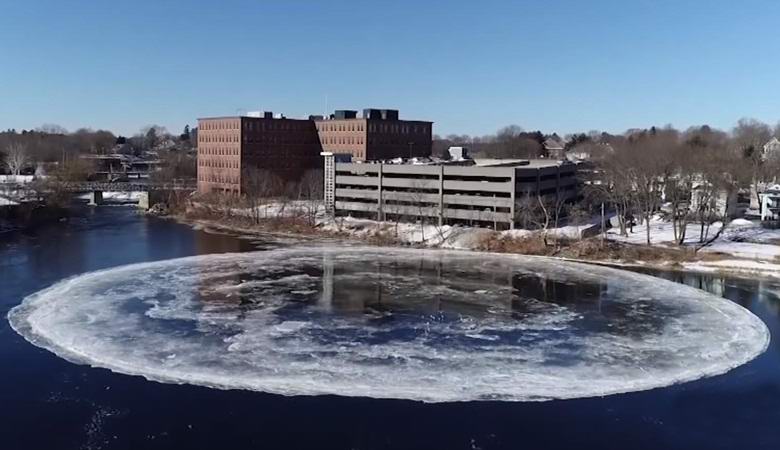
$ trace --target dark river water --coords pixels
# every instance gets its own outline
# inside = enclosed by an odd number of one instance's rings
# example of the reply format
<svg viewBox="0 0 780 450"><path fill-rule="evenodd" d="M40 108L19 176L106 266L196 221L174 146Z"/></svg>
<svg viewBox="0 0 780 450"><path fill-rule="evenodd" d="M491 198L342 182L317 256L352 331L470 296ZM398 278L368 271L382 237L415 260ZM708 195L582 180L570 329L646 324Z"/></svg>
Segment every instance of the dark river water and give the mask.
<svg viewBox="0 0 780 450"><path fill-rule="evenodd" d="M67 277L114 266L204 254L273 249L283 245L274 240L246 239L200 231L168 221L140 217L130 206L87 209L72 220L26 232L0 234L0 392L0 449L78 449L215 448L460 449L534 448L663 449L780 449L780 352L774 341L760 357L721 376L647 391L592 398L529 403L492 401L441 403L331 396L282 396L242 390L221 390L189 385L164 384L67 361L26 341L11 328L5 317L26 296ZM780 329L780 281L702 275L654 272L657 276L703 289L741 304L764 321L774 337ZM348 299L344 311L367 302L347 286L336 286L334 297ZM382 320L383 310L374 304L372 311ZM478 318L486 305L468 313Z"/></svg>

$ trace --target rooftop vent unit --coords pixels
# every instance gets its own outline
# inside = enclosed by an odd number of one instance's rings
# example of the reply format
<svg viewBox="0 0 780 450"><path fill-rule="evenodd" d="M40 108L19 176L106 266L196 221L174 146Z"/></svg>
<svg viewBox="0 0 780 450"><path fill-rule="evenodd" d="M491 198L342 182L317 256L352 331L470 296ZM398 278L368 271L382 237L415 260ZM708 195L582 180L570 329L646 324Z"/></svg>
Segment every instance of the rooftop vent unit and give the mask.
<svg viewBox="0 0 780 450"><path fill-rule="evenodd" d="M381 120L382 118L382 114L381 110L377 109L368 108L363 110L363 117L364 119L375 120Z"/></svg>
<svg viewBox="0 0 780 450"><path fill-rule="evenodd" d="M263 114L263 118L268 119L273 119L274 117L274 116L273 112L269 111L265 111Z"/></svg>
<svg viewBox="0 0 780 450"><path fill-rule="evenodd" d="M351 110L336 110L334 113L334 118L337 119L353 119L357 117L357 111Z"/></svg>
<svg viewBox="0 0 780 450"><path fill-rule="evenodd" d="M399 120L399 112L398 110L390 109L382 109L381 111L380 109L382 119L385 120L391 120L395 121Z"/></svg>

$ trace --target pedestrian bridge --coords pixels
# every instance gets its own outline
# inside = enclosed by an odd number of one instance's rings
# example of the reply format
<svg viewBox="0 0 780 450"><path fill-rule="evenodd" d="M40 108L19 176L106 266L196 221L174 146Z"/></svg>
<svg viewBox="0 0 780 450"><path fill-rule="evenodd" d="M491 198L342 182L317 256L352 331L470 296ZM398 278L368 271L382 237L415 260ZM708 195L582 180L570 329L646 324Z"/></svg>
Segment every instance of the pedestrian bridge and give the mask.
<svg viewBox="0 0 780 450"><path fill-rule="evenodd" d="M137 192L160 191L193 191L197 188L194 181L187 180L175 181L162 183L150 182L69 182L61 183L62 188L71 192L92 192L96 191L107 192Z"/></svg>
<svg viewBox="0 0 780 450"><path fill-rule="evenodd" d="M41 192L56 190L62 190L75 194L90 193L89 203L95 205L103 204L103 192L137 192L142 193L139 206L147 209L150 205L150 196L155 193L175 191L196 191L196 184L194 180L173 180L169 182L149 182L145 180L141 182L119 182L97 181L71 182L57 182L56 186L43 184L37 186L32 182L10 182L0 183L0 192L10 201L22 202L37 200Z"/></svg>

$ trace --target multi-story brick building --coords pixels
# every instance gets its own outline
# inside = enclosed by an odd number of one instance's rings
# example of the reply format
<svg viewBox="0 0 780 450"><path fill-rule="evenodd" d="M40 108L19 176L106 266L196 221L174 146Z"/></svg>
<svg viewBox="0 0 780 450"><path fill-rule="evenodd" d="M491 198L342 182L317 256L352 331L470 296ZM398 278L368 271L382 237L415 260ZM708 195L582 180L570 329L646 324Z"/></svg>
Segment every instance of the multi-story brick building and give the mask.
<svg viewBox="0 0 780 450"><path fill-rule="evenodd" d="M364 109L362 117L357 117L357 111L349 110L338 110L328 119L317 120L316 124L323 150L337 154L350 154L353 160L364 161L386 160L396 158L427 157L431 155L432 141L432 122L420 121L400 120L398 110L378 109Z"/></svg>
<svg viewBox="0 0 780 450"><path fill-rule="evenodd" d="M266 113L259 117L251 116L204 118L198 120L198 193L221 192L239 194L243 192L242 177L250 167L267 170L285 181L298 179L307 170L321 167L323 161L319 155L322 150L315 125L313 121L282 118L274 118L272 113Z"/></svg>
<svg viewBox="0 0 780 450"><path fill-rule="evenodd" d="M328 119L312 116L308 120L290 119L275 116L271 113L255 114L244 116L201 118L198 122L198 189L200 193L221 192L239 194L245 191L245 176L248 169L255 168L267 170L284 181L299 179L306 170L322 167L321 151L327 151L338 154L349 154L354 160L365 161L430 156L432 143L432 122L399 120L397 110L365 109L362 118L357 118L357 111L337 111Z"/></svg>

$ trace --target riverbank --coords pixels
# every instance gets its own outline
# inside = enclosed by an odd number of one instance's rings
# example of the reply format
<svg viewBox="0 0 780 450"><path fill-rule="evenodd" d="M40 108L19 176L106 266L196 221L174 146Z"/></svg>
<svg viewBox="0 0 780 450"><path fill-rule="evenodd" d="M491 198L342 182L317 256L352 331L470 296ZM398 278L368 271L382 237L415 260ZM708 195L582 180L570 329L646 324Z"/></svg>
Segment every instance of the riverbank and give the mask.
<svg viewBox="0 0 780 450"><path fill-rule="evenodd" d="M31 203L23 203L15 205L5 205L0 208L0 235L10 232L23 230L56 222L67 219L71 215L71 211L67 208L48 206Z"/></svg>
<svg viewBox="0 0 780 450"><path fill-rule="evenodd" d="M694 246L676 246L659 238L653 245L647 246L610 232L605 239L600 236L580 238L585 227L571 226L548 230L546 245L540 231L519 230L497 231L483 228L387 222L341 217L334 219L296 204L287 205L285 212L268 205L262 214L249 213L245 210L220 208L201 205L189 206L186 211L168 217L196 228L243 236L273 235L277 237L315 240L326 239L392 247L397 246L450 249L545 256L573 261L627 268L639 268L780 278L780 247L775 239L776 230L764 230L746 221L738 221L733 225L729 224L709 246L697 251ZM644 236L643 230L635 230L634 235ZM659 230L665 227L657 224L650 224ZM752 253L746 252L747 246Z"/></svg>

